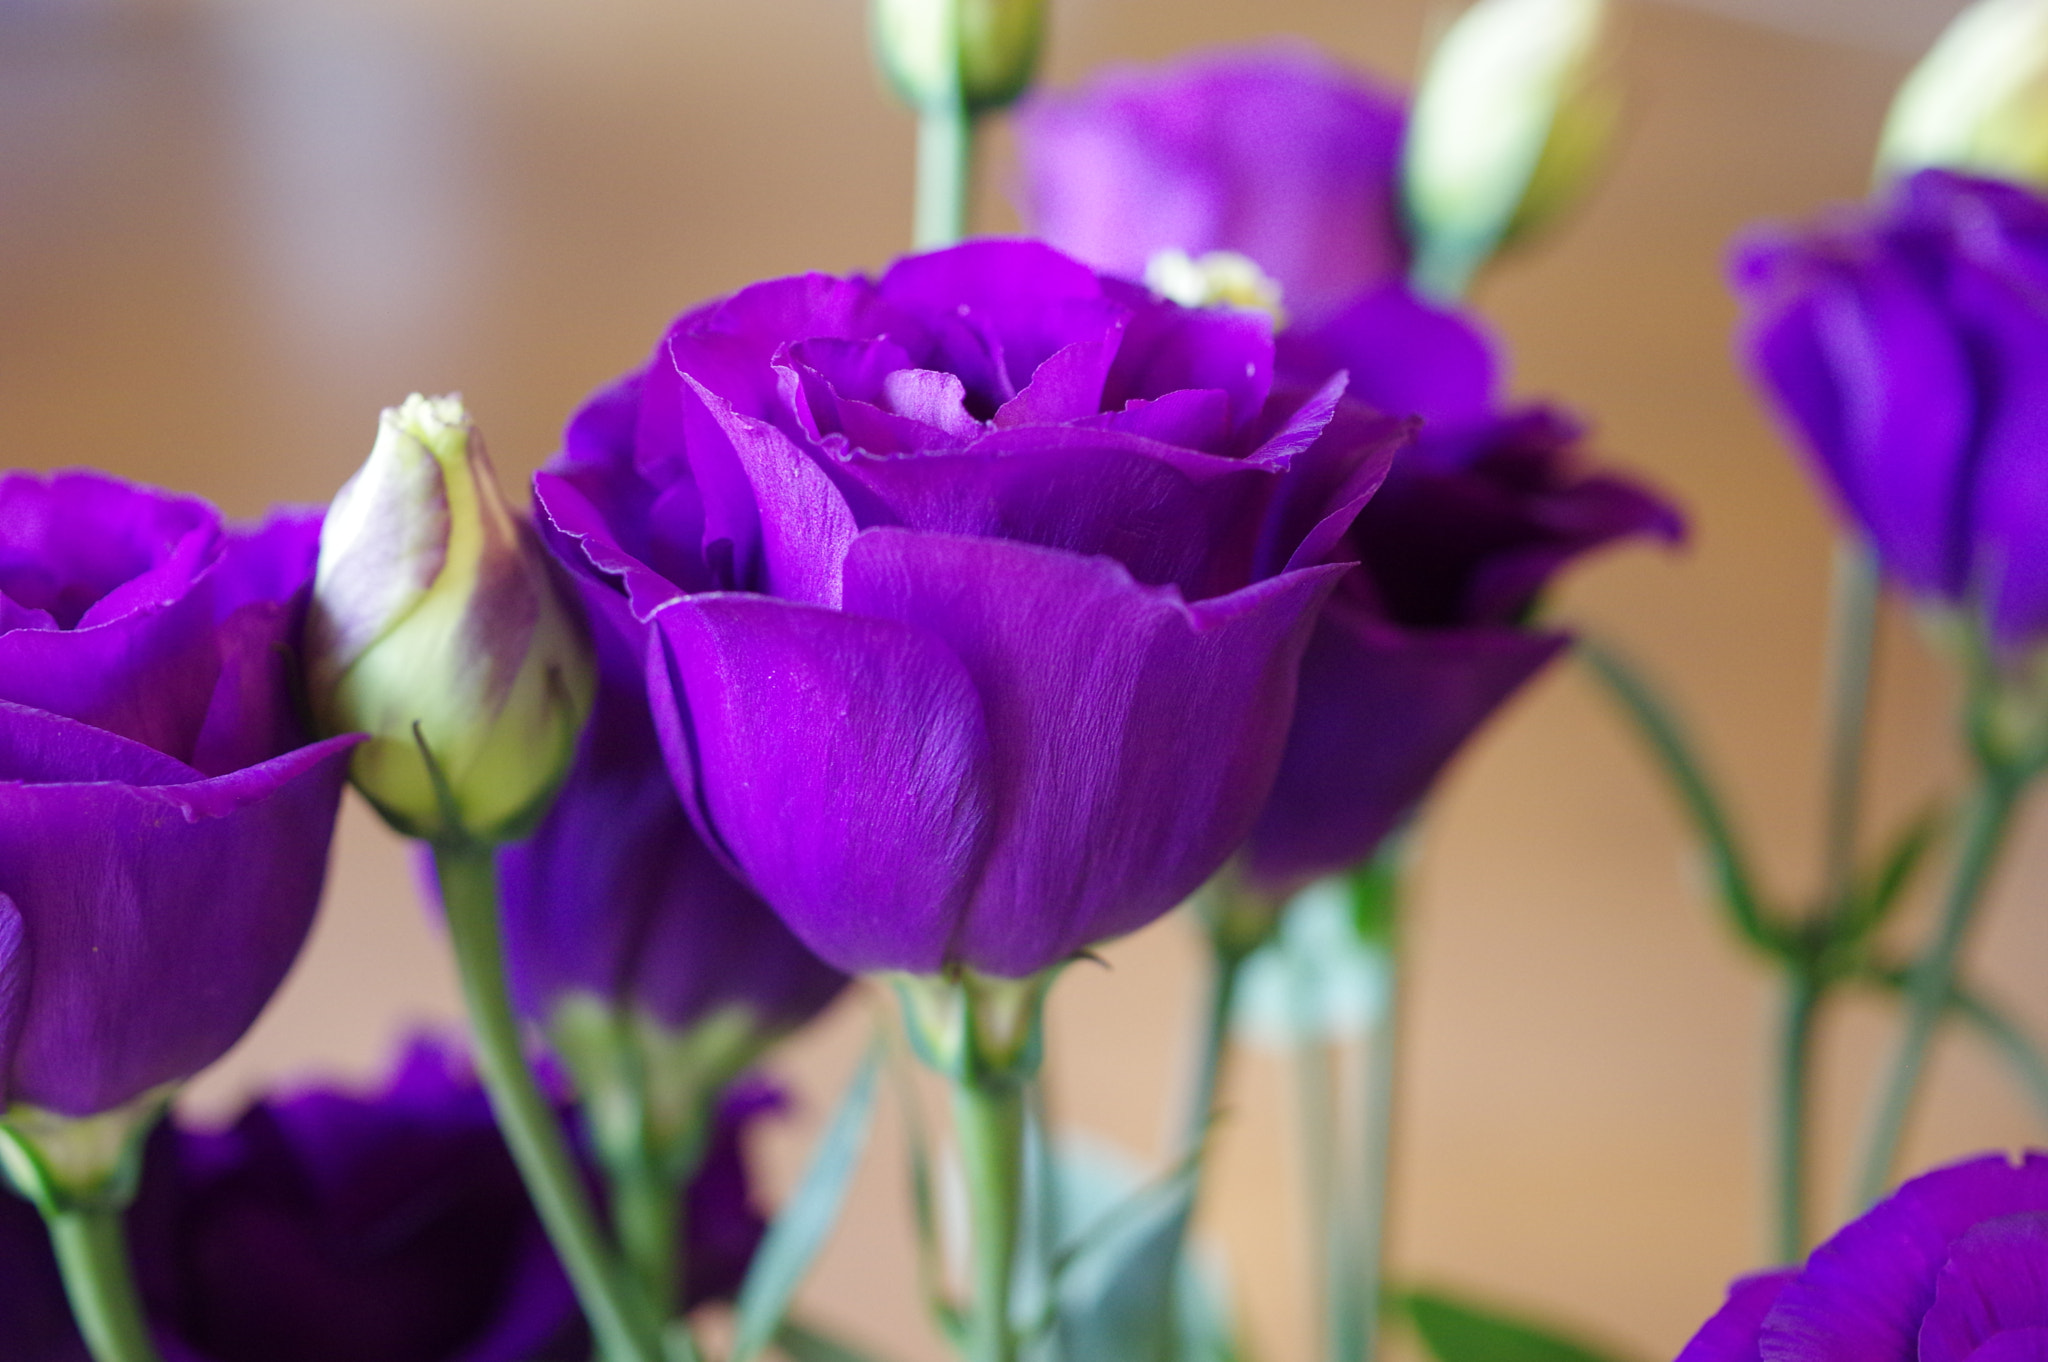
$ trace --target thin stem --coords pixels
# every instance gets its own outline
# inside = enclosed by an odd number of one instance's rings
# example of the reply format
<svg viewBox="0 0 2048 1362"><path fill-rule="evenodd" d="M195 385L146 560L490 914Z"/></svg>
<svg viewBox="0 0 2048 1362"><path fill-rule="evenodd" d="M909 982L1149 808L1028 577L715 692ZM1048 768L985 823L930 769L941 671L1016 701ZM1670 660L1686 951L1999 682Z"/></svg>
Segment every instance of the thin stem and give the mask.
<svg viewBox="0 0 2048 1362"><path fill-rule="evenodd" d="M1855 875L1870 701L1882 584L1874 557L1862 545L1845 541L1836 549L1830 629L1829 738L1825 792L1826 813L1821 911L1837 919L1847 913Z"/></svg>
<svg viewBox="0 0 2048 1362"><path fill-rule="evenodd" d="M1361 1167L1364 1180L1359 1210L1356 1249L1347 1265L1356 1303L1349 1315L1355 1323L1342 1356L1373 1362L1379 1341L1386 1240L1391 1196L1391 1176L1398 1091L1400 1039L1400 971L1399 934L1390 931L1382 947L1384 995L1381 1015L1361 1048L1366 1067L1362 1082Z"/></svg>
<svg viewBox="0 0 2048 1362"><path fill-rule="evenodd" d="M1859 1205L1874 1204L1889 1188L1936 1028L1951 999L1960 952L1983 899L2017 805L2023 782L2002 767L1986 766L1972 806L1965 839L1931 948L1912 966L1907 985L1907 1014L1901 1039L1869 1131L1861 1175L1856 1190Z"/></svg>
<svg viewBox="0 0 2048 1362"><path fill-rule="evenodd" d="M1182 1156L1199 1158L1217 1114L1217 1105L1229 1059L1231 1020L1246 954L1212 941L1208 990L1189 1097L1182 1124L1179 1151Z"/></svg>
<svg viewBox="0 0 2048 1362"><path fill-rule="evenodd" d="M973 1288L967 1351L972 1362L1015 1362L1018 1342L1011 1318L1011 1294L1019 1236L1026 1109L1024 1083L1016 1076L997 1074L965 1078L954 1083L955 1123L968 1194L972 1240Z"/></svg>
<svg viewBox="0 0 2048 1362"><path fill-rule="evenodd" d="M478 1068L494 1112L541 1219L573 1285L605 1357L615 1362L662 1362L659 1329L647 1301L628 1285L598 1222L554 1108L542 1090L527 1059L507 984L494 858L491 849L475 842L451 841L435 845L435 862L461 984L474 1035Z"/></svg>
<svg viewBox="0 0 2048 1362"><path fill-rule="evenodd" d="M665 1317L674 1312L682 1270L683 1210L678 1188L663 1173L644 1160L632 1168L612 1167L608 1173L612 1219L625 1263L655 1311Z"/></svg>
<svg viewBox="0 0 2048 1362"><path fill-rule="evenodd" d="M1311 1264L1309 1277L1316 1317L1321 1321L1325 1357L1331 1362L1353 1362L1341 1352L1340 1341L1346 1332L1338 1287L1340 1249L1335 1208L1344 1195L1337 1151L1336 1106L1334 1094L1334 1046L1321 1036L1305 1028L1296 1043L1295 1064L1303 1175Z"/></svg>
<svg viewBox="0 0 2048 1362"><path fill-rule="evenodd" d="M92 1206L45 1211L45 1219L72 1311L95 1362L159 1362L133 1280L121 1211L113 1207Z"/></svg>
<svg viewBox="0 0 2048 1362"><path fill-rule="evenodd" d="M928 251L957 243L967 235L978 119L958 101L941 101L919 110L914 225L914 248Z"/></svg>
<svg viewBox="0 0 2048 1362"><path fill-rule="evenodd" d="M1811 1081L1816 1023L1826 989L1819 972L1803 961L1788 965L1780 1038L1775 1139L1775 1252L1778 1263L1797 1263L1804 1259L1807 1243L1807 1150L1811 1103Z"/></svg>

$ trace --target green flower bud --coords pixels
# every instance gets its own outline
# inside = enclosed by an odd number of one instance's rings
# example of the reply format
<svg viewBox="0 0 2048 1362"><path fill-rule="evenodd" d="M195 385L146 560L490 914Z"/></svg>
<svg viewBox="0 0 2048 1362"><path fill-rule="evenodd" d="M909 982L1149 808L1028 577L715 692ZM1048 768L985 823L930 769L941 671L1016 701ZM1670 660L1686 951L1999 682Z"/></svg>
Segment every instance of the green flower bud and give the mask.
<svg viewBox="0 0 2048 1362"><path fill-rule="evenodd" d="M1479 0L1449 28L1432 55L1411 111L1403 157L1404 203L1415 241L1414 275L1419 286L1440 298L1462 295L1475 271L1505 245L1527 238L1581 198L1606 157L1618 119L1619 97L1605 60L1612 23L1609 0Z"/></svg>
<svg viewBox="0 0 2048 1362"><path fill-rule="evenodd" d="M1029 87L1036 70L1044 32L1044 0L875 0L872 15L873 40L882 66L902 98L916 109L959 106L976 113L1011 105Z"/></svg>
<svg viewBox="0 0 2048 1362"><path fill-rule="evenodd" d="M595 689L594 657L580 609L528 523L512 511L499 489L482 444L459 399L414 397L381 415L378 438L366 463L335 497L323 526L307 639L310 700L315 718L324 731L368 733L352 759L351 779L395 828L419 838L506 841L522 835L541 816L569 765Z"/></svg>
<svg viewBox="0 0 2048 1362"><path fill-rule="evenodd" d="M1154 254L1147 262L1144 281L1155 294L1188 308L1224 307L1266 314L1278 330L1286 326L1281 285L1249 258L1236 252L1218 250L1196 258L1175 247Z"/></svg>
<svg viewBox="0 0 2048 1362"><path fill-rule="evenodd" d="M1900 88L1890 111L1879 151L1880 180L1934 166L2048 189L2048 0L1978 0L1956 18Z"/></svg>

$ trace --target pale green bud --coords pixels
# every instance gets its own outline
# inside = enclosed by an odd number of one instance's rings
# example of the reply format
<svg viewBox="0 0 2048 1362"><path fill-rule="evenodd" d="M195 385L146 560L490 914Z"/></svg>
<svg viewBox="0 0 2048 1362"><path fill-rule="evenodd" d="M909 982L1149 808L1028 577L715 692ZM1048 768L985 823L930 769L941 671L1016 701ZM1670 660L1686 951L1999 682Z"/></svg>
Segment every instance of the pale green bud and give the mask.
<svg viewBox="0 0 2048 1362"><path fill-rule="evenodd" d="M1266 314L1278 330L1287 324L1281 286L1248 257L1232 251L1213 251L1196 258L1175 247L1155 253L1146 264L1145 283L1155 294L1188 308L1224 307Z"/></svg>
<svg viewBox="0 0 2048 1362"><path fill-rule="evenodd" d="M521 836L541 816L567 769L595 692L594 658L582 615L528 522L513 512L498 486L480 438L458 399L414 397L384 413L370 458L334 499L324 523L307 636L309 695L316 720L327 733L366 732L352 759L351 779L395 827L415 837L505 841Z"/></svg>
<svg viewBox="0 0 2048 1362"><path fill-rule="evenodd" d="M1460 296L1479 267L1504 245L1532 234L1580 198L1607 156L1618 117L1619 98L1605 61L1612 27L1610 0L1479 0L1448 29L1432 55L1412 107L1403 156L1404 200L1416 247L1415 278L1424 289L1440 297Z"/></svg>
<svg viewBox="0 0 2048 1362"><path fill-rule="evenodd" d="M874 47L891 82L907 103L918 109L958 106L976 112L1005 107L1022 95L1034 77L1043 40L1045 0L874 0L872 19Z"/></svg>
<svg viewBox="0 0 2048 1362"><path fill-rule="evenodd" d="M1956 18L1902 85L1890 110L1878 155L1881 180L1935 167L2048 188L2048 0L1978 0Z"/></svg>

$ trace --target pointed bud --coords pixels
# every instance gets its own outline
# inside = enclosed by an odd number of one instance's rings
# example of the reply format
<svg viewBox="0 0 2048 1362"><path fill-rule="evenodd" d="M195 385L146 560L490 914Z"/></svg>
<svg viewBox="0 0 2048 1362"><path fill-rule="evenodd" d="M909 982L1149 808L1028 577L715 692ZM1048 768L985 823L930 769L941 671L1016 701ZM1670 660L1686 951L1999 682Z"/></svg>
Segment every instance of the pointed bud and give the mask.
<svg viewBox="0 0 2048 1362"><path fill-rule="evenodd" d="M1276 330L1286 327L1287 318L1280 284L1248 257L1229 250L1210 251L1197 258L1175 247L1155 253L1146 264L1145 283L1155 294L1188 308L1224 307L1261 313L1270 318Z"/></svg>
<svg viewBox="0 0 2048 1362"><path fill-rule="evenodd" d="M307 640L310 701L324 731L368 733L352 760L352 780L394 826L412 836L505 841L524 834L544 811L571 760L594 694L594 659L581 612L528 523L511 510L499 489L479 437L458 399L414 397L382 414L378 438L366 464L337 494L323 526Z"/></svg>
<svg viewBox="0 0 2048 1362"><path fill-rule="evenodd" d="M1605 66L1612 21L1610 0L1479 0L1450 27L1434 51L1414 101L1404 148L1404 202L1415 239L1415 281L1433 296L1450 299L1463 293L1475 271L1503 246L1531 235L1580 199L1606 157L1619 111L1619 96Z"/></svg>
<svg viewBox="0 0 2048 1362"><path fill-rule="evenodd" d="M1937 167L2043 188L2048 186L2048 0L1981 0L1962 11L1902 85L1890 110L1879 153L1879 175L1882 180Z"/></svg>
<svg viewBox="0 0 2048 1362"><path fill-rule="evenodd" d="M1044 0L874 0L872 17L873 39L882 66L902 98L917 110L958 105L976 113L1012 104L1029 87L1036 71L1044 34Z"/></svg>

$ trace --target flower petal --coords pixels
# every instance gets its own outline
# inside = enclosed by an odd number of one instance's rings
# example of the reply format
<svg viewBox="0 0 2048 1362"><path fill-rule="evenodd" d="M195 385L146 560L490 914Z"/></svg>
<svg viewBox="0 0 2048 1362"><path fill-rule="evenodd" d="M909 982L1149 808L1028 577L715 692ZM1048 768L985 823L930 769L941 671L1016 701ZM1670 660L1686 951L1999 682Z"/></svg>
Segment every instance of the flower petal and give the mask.
<svg viewBox="0 0 2048 1362"><path fill-rule="evenodd" d="M1795 1269L1783 1269L1742 1278L1731 1284L1725 1304L1699 1330L1680 1353L1676 1362L1760 1362L1760 1332L1770 1309L1787 1284L1797 1275Z"/></svg>
<svg viewBox="0 0 2048 1362"><path fill-rule="evenodd" d="M1114 561L1007 542L880 529L861 534L846 559L846 608L911 624L944 640L963 661L987 714L995 823L987 862L954 957L986 973L1019 978L1053 965L1086 946L1135 929L1170 909L1214 872L1245 835L1271 783L1292 707L1296 668L1313 617L1342 569L1314 569L1190 606L1173 589L1144 586Z"/></svg>
<svg viewBox="0 0 2048 1362"><path fill-rule="evenodd" d="M0 888L18 907L35 964L34 988L13 1064L13 1097L75 1116L103 1112L161 1083L190 1076L215 1060L242 1035L278 985L306 936L318 900L333 822L353 738L342 737L293 752L258 767L191 784L139 786L113 783L0 784ZM0 715L0 737L16 739L48 718L13 708ZM43 741L32 736L11 745L32 750Z"/></svg>
<svg viewBox="0 0 2048 1362"><path fill-rule="evenodd" d="M2048 1337L2048 1211L1997 1218L1978 1225L1957 1240L1940 1272L1933 1305L1921 1323L1918 1333L1918 1362L1969 1362L1983 1345L2010 1331L2036 1330Z"/></svg>
<svg viewBox="0 0 2048 1362"><path fill-rule="evenodd" d="M898 623L751 596L709 595L681 598L655 615L662 664L652 688L657 723L672 773L716 839L768 903L817 954L843 970L936 970L944 964L985 854L990 812L988 739L973 686L959 660L931 635Z"/></svg>

